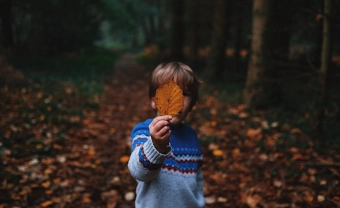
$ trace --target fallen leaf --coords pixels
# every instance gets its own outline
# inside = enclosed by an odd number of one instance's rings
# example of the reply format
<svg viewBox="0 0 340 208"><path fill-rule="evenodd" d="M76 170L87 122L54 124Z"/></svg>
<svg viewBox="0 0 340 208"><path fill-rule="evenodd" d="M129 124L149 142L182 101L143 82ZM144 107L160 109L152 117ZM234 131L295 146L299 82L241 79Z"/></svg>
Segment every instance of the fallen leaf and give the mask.
<svg viewBox="0 0 340 208"><path fill-rule="evenodd" d="M215 149L213 152L213 155L217 157L222 156L223 156L224 151L223 153L223 151L219 149Z"/></svg>
<svg viewBox="0 0 340 208"><path fill-rule="evenodd" d="M280 188L282 186L282 182L278 180L274 180L273 184L274 184L275 187Z"/></svg>
<svg viewBox="0 0 340 208"><path fill-rule="evenodd" d="M123 163L127 163L128 162L130 157L126 155L125 155L121 157L120 158L120 162Z"/></svg>
<svg viewBox="0 0 340 208"><path fill-rule="evenodd" d="M253 208L257 207L257 205L259 201L260 198L255 196L247 196L246 200L246 204L251 208Z"/></svg>
<svg viewBox="0 0 340 208"><path fill-rule="evenodd" d="M46 201L42 203L41 204L42 207L47 207L53 204L55 202L51 201Z"/></svg>
<svg viewBox="0 0 340 208"><path fill-rule="evenodd" d="M116 185L120 183L120 178L118 176L114 176L112 180L111 179L110 184L115 184Z"/></svg>
<svg viewBox="0 0 340 208"><path fill-rule="evenodd" d="M320 202L324 202L325 200L325 196L321 195L318 195L317 199L319 203Z"/></svg>
<svg viewBox="0 0 340 208"><path fill-rule="evenodd" d="M271 126L273 128L275 128L279 126L279 122L276 121L272 123Z"/></svg>
<svg viewBox="0 0 340 208"><path fill-rule="evenodd" d="M105 201L106 200L110 198L118 198L119 196L119 192L116 190L111 190L107 192L102 192L101 195L101 199Z"/></svg>
<svg viewBox="0 0 340 208"><path fill-rule="evenodd" d="M235 158L236 157L240 155L240 149L239 148L235 148L234 150L233 148L232 154Z"/></svg>
<svg viewBox="0 0 340 208"><path fill-rule="evenodd" d="M212 204L216 203L216 196L209 196L205 197L206 204Z"/></svg>
<svg viewBox="0 0 340 208"><path fill-rule="evenodd" d="M91 155L92 156L96 154L95 150L93 149L89 149L88 151L88 155Z"/></svg>
<svg viewBox="0 0 340 208"><path fill-rule="evenodd" d="M313 168L309 168L308 171L308 172L310 175L314 175L317 174L317 170Z"/></svg>
<svg viewBox="0 0 340 208"><path fill-rule="evenodd" d="M243 111L246 110L247 106L244 104L240 104L242 105L238 105L237 108L239 111Z"/></svg>
<svg viewBox="0 0 340 208"><path fill-rule="evenodd" d="M223 197L218 197L217 200L217 202L221 203L225 203L229 200L227 198Z"/></svg>
<svg viewBox="0 0 340 208"><path fill-rule="evenodd" d="M126 201L130 201L134 200L135 196L135 193L133 192L127 192L124 197Z"/></svg>
<svg viewBox="0 0 340 208"><path fill-rule="evenodd" d="M239 116L238 114L239 118L243 118L243 119L248 117L250 115L246 112L241 112L240 114L239 112Z"/></svg>
<svg viewBox="0 0 340 208"><path fill-rule="evenodd" d="M44 172L46 175L49 175L53 173L54 172L50 169L45 169Z"/></svg>
<svg viewBox="0 0 340 208"><path fill-rule="evenodd" d="M184 98L183 93L181 89L174 81L175 80L171 80L171 81L161 86L156 90L156 94L154 98L155 103L158 110L161 115L170 115L175 116L184 106Z"/></svg>
<svg viewBox="0 0 340 208"><path fill-rule="evenodd" d="M212 151L217 149L220 147L218 145L214 143L210 143L209 146L209 150L213 150Z"/></svg>
<svg viewBox="0 0 340 208"><path fill-rule="evenodd" d="M31 165L35 165L39 163L39 160L35 158L34 158L28 163Z"/></svg>
<svg viewBox="0 0 340 208"><path fill-rule="evenodd" d="M64 91L65 91L65 93L69 95L73 93L73 91L71 87L66 87Z"/></svg>
<svg viewBox="0 0 340 208"><path fill-rule="evenodd" d="M43 182L41 185L45 188L49 188L51 184L51 182L50 181L45 181L47 182Z"/></svg>
<svg viewBox="0 0 340 208"><path fill-rule="evenodd" d="M19 195L23 196L21 195L27 195L28 194L27 190L22 190L24 191L19 192Z"/></svg>
<svg viewBox="0 0 340 208"><path fill-rule="evenodd" d="M53 144L53 146L55 149L59 149L60 150L64 148L62 146L57 144Z"/></svg>
<svg viewBox="0 0 340 208"><path fill-rule="evenodd" d="M320 181L320 185L326 185L327 183L327 181L323 179L321 180Z"/></svg>
<svg viewBox="0 0 340 208"><path fill-rule="evenodd" d="M12 198L14 200L20 200L20 196L18 195L12 195L11 199Z"/></svg>
<svg viewBox="0 0 340 208"><path fill-rule="evenodd" d="M116 206L117 208L118 198L110 198L107 203L106 206L108 208L116 208Z"/></svg>
<svg viewBox="0 0 340 208"><path fill-rule="evenodd" d="M297 128L293 128L291 131L292 134L303 134L302 130L301 130Z"/></svg>
<svg viewBox="0 0 340 208"><path fill-rule="evenodd" d="M305 201L310 202L312 202L314 198L312 195L307 195L304 197Z"/></svg>
<svg viewBox="0 0 340 208"><path fill-rule="evenodd" d="M249 128L247 131L247 136L251 138L255 138L259 137L259 134L260 136L262 132L262 128L252 129L254 128Z"/></svg>
<svg viewBox="0 0 340 208"><path fill-rule="evenodd" d="M217 115L217 111L216 108L211 108L210 110L210 114L213 115Z"/></svg>
<svg viewBox="0 0 340 208"><path fill-rule="evenodd" d="M52 164L53 162L54 161L50 158L45 158L47 159L43 159L42 162L43 164L48 165Z"/></svg>
<svg viewBox="0 0 340 208"><path fill-rule="evenodd" d="M44 192L48 195L51 195L53 192L53 190L49 189L51 190L47 190Z"/></svg>
<svg viewBox="0 0 340 208"><path fill-rule="evenodd" d="M329 172L330 171L335 175L339 177L340 177L340 173L335 169L333 168L329 168Z"/></svg>
<svg viewBox="0 0 340 208"><path fill-rule="evenodd" d="M263 153L258 156L260 160L261 159L263 161L267 161L268 159L268 155L264 153Z"/></svg>
<svg viewBox="0 0 340 208"><path fill-rule="evenodd" d="M88 197L83 197L82 199L82 203L91 203L91 199Z"/></svg>
<svg viewBox="0 0 340 208"><path fill-rule="evenodd" d="M65 163L66 161L66 156L62 155L58 155L57 157L57 161L59 161L61 163Z"/></svg>

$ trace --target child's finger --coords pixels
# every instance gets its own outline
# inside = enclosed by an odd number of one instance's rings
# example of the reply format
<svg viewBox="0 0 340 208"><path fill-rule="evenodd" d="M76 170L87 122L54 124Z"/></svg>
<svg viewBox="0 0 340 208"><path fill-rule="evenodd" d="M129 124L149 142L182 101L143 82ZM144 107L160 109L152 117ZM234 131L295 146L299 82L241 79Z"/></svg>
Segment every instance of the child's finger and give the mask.
<svg viewBox="0 0 340 208"><path fill-rule="evenodd" d="M159 130L158 132L159 136L160 134L162 138L165 134L169 133L170 129L170 127L169 126L165 126Z"/></svg>
<svg viewBox="0 0 340 208"><path fill-rule="evenodd" d="M168 121L162 120L160 121L159 121L155 124L153 125L155 126L150 126L149 128L150 130L150 134L151 132L159 134L162 129L168 127Z"/></svg>
<svg viewBox="0 0 340 208"><path fill-rule="evenodd" d="M150 123L149 128L154 128L157 132L162 128L165 126L169 125L169 120L172 118L166 117L158 118L158 117L156 118Z"/></svg>
<svg viewBox="0 0 340 208"><path fill-rule="evenodd" d="M150 124L151 127L156 125L159 121L168 121L172 119L172 116L159 116L155 118L154 118L152 122Z"/></svg>
<svg viewBox="0 0 340 208"><path fill-rule="evenodd" d="M171 130L169 130L163 135L162 135L160 139L164 141L164 140L169 140L171 134ZM168 143L169 141L166 142Z"/></svg>

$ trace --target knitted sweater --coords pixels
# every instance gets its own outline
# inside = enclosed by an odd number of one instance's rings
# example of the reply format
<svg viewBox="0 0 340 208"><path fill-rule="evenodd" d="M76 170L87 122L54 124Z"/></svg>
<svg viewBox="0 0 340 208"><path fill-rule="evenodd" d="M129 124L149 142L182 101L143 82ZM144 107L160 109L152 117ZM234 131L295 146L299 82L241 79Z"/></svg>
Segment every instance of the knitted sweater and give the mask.
<svg viewBox="0 0 340 208"><path fill-rule="evenodd" d="M138 184L136 190L136 199L135 204L136 208L172 208L176 207L181 208L198 208L205 207L205 202L203 194L203 176L201 166L203 158L196 132L192 128L187 125L183 124L178 128L171 129L170 146L167 154L160 154L153 145L150 135L148 127L152 120L150 119L136 125L133 129L131 135L131 143L132 153L128 165L131 175L137 180Z"/></svg>

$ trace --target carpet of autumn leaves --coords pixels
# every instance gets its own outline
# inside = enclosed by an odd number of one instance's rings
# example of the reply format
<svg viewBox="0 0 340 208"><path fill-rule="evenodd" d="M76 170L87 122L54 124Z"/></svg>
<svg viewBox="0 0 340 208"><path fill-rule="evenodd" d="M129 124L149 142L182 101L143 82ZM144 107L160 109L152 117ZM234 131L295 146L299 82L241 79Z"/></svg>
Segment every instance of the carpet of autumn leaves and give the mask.
<svg viewBox="0 0 340 208"><path fill-rule="evenodd" d="M133 207L134 193L136 183L130 175L126 165L130 154L129 138L130 132L135 124L154 115L147 96L147 87L150 70L137 64L134 60L135 56L126 54L116 63L112 77L108 77L104 92L91 98L100 105L97 109L88 105L79 105L87 102L73 85L58 86L61 90L56 95L45 91L37 84L28 80L9 66L2 66L9 73L14 73L17 85L25 81L24 87L1 87L0 114L0 131L1 136L0 151L1 156L0 185L0 207L91 207L126 208ZM202 94L202 99L185 121L197 130L205 157L203 168L205 183L204 191L208 208L219 207L242 207L246 208L265 207L340 207L340 155L336 148L329 147L327 153L317 152L309 137L301 130L287 123L266 120L265 112L250 112L243 104L233 104L217 99L219 91L214 89L212 93ZM212 88L207 82L203 87Z"/></svg>

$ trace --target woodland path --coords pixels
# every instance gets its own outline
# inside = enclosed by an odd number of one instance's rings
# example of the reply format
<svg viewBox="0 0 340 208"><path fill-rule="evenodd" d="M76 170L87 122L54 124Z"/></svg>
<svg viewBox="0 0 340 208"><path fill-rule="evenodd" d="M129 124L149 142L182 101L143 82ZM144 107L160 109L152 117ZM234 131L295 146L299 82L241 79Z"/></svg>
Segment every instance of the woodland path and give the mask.
<svg viewBox="0 0 340 208"><path fill-rule="evenodd" d="M294 147L287 147L287 152L278 152L277 145L286 146L285 141L280 138L280 134L276 128L270 129L264 135L262 130L266 128L267 121L258 116L251 116L244 105L231 105L216 99L219 92L215 90L212 94L207 94L188 116L187 121L197 132L199 137L202 141L202 148L205 158L203 167L204 181L204 190L207 204L207 208L230 207L269 207L312 207L316 199L314 190L319 190L319 197L326 196L331 197L339 193L337 189L326 192L326 188L321 188L316 184L305 178L296 169L302 172L306 171L313 176L317 170L304 165L300 166L298 160L307 161L316 161L314 149L298 149ZM130 152L129 140L131 130L135 124L155 115L151 108L148 96L148 79L152 70L140 65L135 62L135 54L126 54L115 64L113 77L109 77L102 99L102 104L98 112L89 113L83 121L84 127L81 131L74 132L72 145L87 151L83 159L85 163L89 161L95 168L88 170L73 169L75 178L77 173L84 181L85 193L89 194L88 198L91 203L83 203L87 196L83 194L83 199L79 202L82 207L99 207L105 205L109 207L126 208L133 207L134 194L136 183L131 176L127 167L127 162ZM296 142L307 139L305 135L297 129L291 128L290 132L296 132ZM331 201L318 201L316 207L335 207ZM325 169L319 172L319 178L327 177ZM285 178L285 174L293 173L291 177ZM248 123L252 123L256 125L249 128ZM263 141L264 147L257 146ZM332 178L333 182L338 180ZM287 159L287 154L291 159Z"/></svg>
<svg viewBox="0 0 340 208"><path fill-rule="evenodd" d="M150 102L148 98L148 81L149 73L146 72L145 67L136 63L134 54L124 54L115 65L113 76L108 78L104 93L101 99L101 105L98 112L89 113L83 121L84 127L80 132L73 134L77 139L82 138L85 140L80 142L83 147L93 150L92 156L96 158L98 165L95 172L88 175L88 185L92 186L92 193L97 193L99 196L91 196L93 202L97 201L99 205L104 203L108 207L133 207L133 198L136 185L135 180L131 177L127 167L127 162L130 151L130 147L129 143L130 137L130 133L134 125L150 117L154 114L150 106Z"/></svg>
<svg viewBox="0 0 340 208"><path fill-rule="evenodd" d="M29 131L40 143L24 139L20 149L46 149L54 154L43 155L37 159L33 155L19 159L12 157L10 150L2 152L7 172L12 173L8 177L17 183L13 185L5 179L1 179L0 190L0 208L18 207L89 208L134 208L136 181L131 177L127 164L131 150L129 143L131 130L137 123L154 116L148 96L148 79L153 68L149 68L136 63L134 54L124 54L115 65L113 73L107 76L104 93L98 97L99 108L83 108L82 113L83 117L70 115L69 120L74 120L77 125L71 125L61 138L55 139L52 133L60 131L56 125L47 130L37 124ZM313 146L300 146L309 142L308 136L298 128L275 120L269 121L259 112L250 112L243 104L231 104L218 98L229 95L224 92L218 91L215 87L204 84L205 91L199 104L195 106L185 121L196 130L201 141L204 160L202 168L204 176L204 192L208 208L231 207L249 208L262 207L266 208L279 207L304 207L326 208L340 207L340 174L339 165L336 159L340 157L336 149L330 148L327 154L320 154L314 150ZM28 102L31 110L38 103L43 102L43 108L47 106L42 97L42 93L31 89L22 97L20 91L11 91L2 89L11 105L2 105L17 113L18 103ZM2 122L10 121L11 116L4 112L5 118ZM12 125L12 131L19 131L16 127ZM48 130L50 136L43 134ZM65 91L69 96L73 92ZM290 135L289 140L283 134Z"/></svg>

